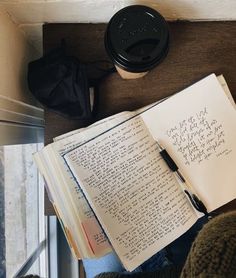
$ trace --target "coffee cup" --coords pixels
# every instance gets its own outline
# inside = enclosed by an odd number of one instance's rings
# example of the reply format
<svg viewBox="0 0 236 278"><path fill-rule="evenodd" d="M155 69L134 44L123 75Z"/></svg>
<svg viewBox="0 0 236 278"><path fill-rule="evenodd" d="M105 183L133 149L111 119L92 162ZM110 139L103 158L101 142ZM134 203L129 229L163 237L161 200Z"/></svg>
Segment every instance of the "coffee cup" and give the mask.
<svg viewBox="0 0 236 278"><path fill-rule="evenodd" d="M163 16L155 10L149 7L140 5L133 5L124 8L117 12L110 20L106 29L104 43L105 41L105 47L108 54L122 78L127 79L133 79L140 78L146 75L149 71L162 62L168 52L169 46L169 30L168 25Z"/></svg>

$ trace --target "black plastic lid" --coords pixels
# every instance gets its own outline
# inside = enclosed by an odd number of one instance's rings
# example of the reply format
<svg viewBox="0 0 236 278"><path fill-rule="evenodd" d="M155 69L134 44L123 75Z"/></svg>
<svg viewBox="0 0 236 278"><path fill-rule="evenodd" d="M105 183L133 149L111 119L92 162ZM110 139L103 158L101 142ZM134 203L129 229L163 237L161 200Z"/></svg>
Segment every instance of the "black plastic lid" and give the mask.
<svg viewBox="0 0 236 278"><path fill-rule="evenodd" d="M105 47L109 56L116 65L130 72L144 72L151 69L161 62L168 52L169 42L169 31L167 23L163 17L156 11L152 8L140 5L133 5L124 8L117 12L111 19L108 24L105 36Z"/></svg>

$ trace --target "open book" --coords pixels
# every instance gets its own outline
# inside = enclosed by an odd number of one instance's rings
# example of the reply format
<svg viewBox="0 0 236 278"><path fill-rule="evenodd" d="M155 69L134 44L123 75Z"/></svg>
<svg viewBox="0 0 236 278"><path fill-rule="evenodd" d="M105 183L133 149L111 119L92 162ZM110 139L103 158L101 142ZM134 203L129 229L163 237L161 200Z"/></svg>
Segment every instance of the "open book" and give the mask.
<svg viewBox="0 0 236 278"><path fill-rule="evenodd" d="M234 166L236 162L236 127L235 123L236 117L235 106L225 83L221 76L221 82L212 74L177 94L161 102L134 112L124 112L104 120L85 129L75 131L58 138L34 156L39 168L45 179L58 215L63 223L68 241L77 257L99 257L114 249L126 269L131 271L188 230L197 220L202 215L195 211L172 174L159 154L156 139L165 146L206 206L209 212L236 198L236 191Z"/></svg>

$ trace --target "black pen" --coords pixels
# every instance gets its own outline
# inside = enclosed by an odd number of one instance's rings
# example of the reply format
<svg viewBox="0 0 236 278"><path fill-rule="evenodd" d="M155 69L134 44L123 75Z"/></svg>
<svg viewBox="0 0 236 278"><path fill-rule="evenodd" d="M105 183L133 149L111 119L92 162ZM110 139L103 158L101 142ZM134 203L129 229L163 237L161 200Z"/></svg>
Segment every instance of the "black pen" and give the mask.
<svg viewBox="0 0 236 278"><path fill-rule="evenodd" d="M159 147L159 152L163 159L165 161L169 168L175 175L177 179L181 184L181 186L185 194L186 194L194 208L198 211L203 213L208 216L208 213L206 208L202 201L192 192L191 191L189 187L187 188L189 189L183 188L182 184L183 186L184 184L186 188L187 186L187 184L185 179L181 173L180 172L178 167L174 161L168 153L157 141L158 149Z"/></svg>

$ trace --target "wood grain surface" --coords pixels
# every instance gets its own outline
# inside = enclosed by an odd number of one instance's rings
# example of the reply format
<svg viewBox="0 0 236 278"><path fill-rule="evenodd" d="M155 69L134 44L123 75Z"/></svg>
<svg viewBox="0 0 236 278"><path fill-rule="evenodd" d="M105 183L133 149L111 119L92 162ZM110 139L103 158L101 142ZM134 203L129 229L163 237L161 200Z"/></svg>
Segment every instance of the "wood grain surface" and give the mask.
<svg viewBox="0 0 236 278"><path fill-rule="evenodd" d="M223 74L234 98L236 101L236 22L173 22L169 23L171 37L169 53L164 61L154 69L147 74L144 78L135 80L123 80L116 72L110 75L100 84L98 115L94 121L125 110L133 110L163 98L181 90L202 78L211 73ZM59 46L62 38L66 40L68 54L78 57L83 62L92 62L105 59L108 60L104 47L104 35L106 24L47 24L43 26L43 45L44 53L46 53L55 47ZM74 129L86 126L90 122L66 119L54 112L46 110L45 117L46 122L45 133L45 144L51 143L54 137ZM45 201L45 214L50 215L54 214L54 210L46 196ZM235 201L225 207L225 210L236 208Z"/></svg>

